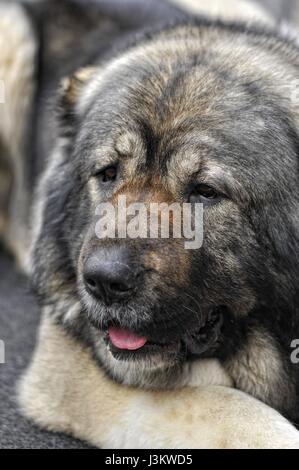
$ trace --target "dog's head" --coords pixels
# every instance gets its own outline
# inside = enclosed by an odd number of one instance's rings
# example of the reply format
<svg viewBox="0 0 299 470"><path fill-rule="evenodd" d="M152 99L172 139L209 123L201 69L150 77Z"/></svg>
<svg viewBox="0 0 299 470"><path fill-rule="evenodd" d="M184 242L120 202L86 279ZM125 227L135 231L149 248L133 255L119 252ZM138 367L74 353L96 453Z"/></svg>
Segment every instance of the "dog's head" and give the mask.
<svg viewBox="0 0 299 470"><path fill-rule="evenodd" d="M299 272L295 252L298 229L295 222L298 215L298 141L296 127L281 95L279 85L274 92L268 63L269 51L261 50L257 66L254 48L245 43L232 54L233 38L229 32L222 38L198 35L195 31L182 29L158 37L99 67L84 70L64 83L64 92L61 101L63 112L63 128L58 155L53 155L53 161L43 181L43 221L35 251L35 276L41 292L50 290L57 299L64 294L80 300L80 312L72 316L63 311L64 321L87 323L96 354L115 377L128 382L154 384L161 371L171 373L181 364L194 356L216 354L225 344L224 329L233 337L234 322L240 323L262 311L267 315L282 299L289 298L289 273ZM150 237L147 225L144 238L136 228L136 219L132 212L129 222L135 237L123 232L125 224L120 215L119 201L125 197L125 209L133 203L146 224L152 205L190 203L192 210L198 202L203 206L203 244L195 249L186 249L186 238L170 236L179 225L171 211L169 216L170 237ZM110 222L116 238L100 235ZM102 206L106 208L104 224L100 216ZM161 224L161 209L158 205L157 220Z"/></svg>

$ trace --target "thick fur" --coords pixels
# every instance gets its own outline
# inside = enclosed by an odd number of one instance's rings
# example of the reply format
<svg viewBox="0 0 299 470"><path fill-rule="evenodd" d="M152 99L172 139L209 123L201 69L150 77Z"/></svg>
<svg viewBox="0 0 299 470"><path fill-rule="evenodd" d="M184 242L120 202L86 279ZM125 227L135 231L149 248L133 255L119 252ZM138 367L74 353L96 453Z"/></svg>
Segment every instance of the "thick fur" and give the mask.
<svg viewBox="0 0 299 470"><path fill-rule="evenodd" d="M169 391L150 392L123 387L110 381L91 358L90 353L62 331L49 316L45 315L41 327L38 344L32 363L26 377L20 384L20 401L23 413L42 427L71 434L102 448L147 449L161 448L180 449L184 448L225 449L299 448L299 432L275 411L262 403L243 393L234 389L219 385L213 381L212 374L208 376L214 386L203 386L200 381L191 388L187 388L173 392ZM200 377L205 376L205 366L211 371L216 367L212 359L197 364Z"/></svg>
<svg viewBox="0 0 299 470"><path fill-rule="evenodd" d="M41 99L36 110L40 118L35 128L39 151L48 161L44 173L37 175L32 218L30 270L35 288L46 313L42 340L21 387L21 407L27 415L45 427L71 432L98 445L131 447L134 439L130 434L130 424L143 409L145 430L140 429L139 447L295 447L298 433L277 412L239 391L210 386L234 386L274 407L294 422L299 423L298 392L299 388L298 367L290 362L290 342L299 335L298 292L298 113L296 97L299 56L297 45L274 31L233 23L186 17L175 12L173 26L163 25L127 41L126 45L99 55L87 48L81 64L67 53L70 49L65 28L46 27L49 35L57 40L59 70L40 94L50 100L67 64L87 66L62 82L56 119L51 119ZM217 204L205 207L205 241L201 250L191 253L175 240L126 243L134 258L146 266L150 274L130 304L109 308L89 295L83 284L84 260L100 247L105 249L115 242L99 241L94 237L95 209L100 202L116 200L117 195L126 194L131 201L184 202L198 181L215 186L221 195ZM104 332L111 321L148 336L155 342L171 346L151 356L124 360L112 354L106 345ZM114 408L108 398L115 395L119 410L109 436L102 431L101 416L88 431L90 401L86 401L86 415L78 414L86 387L100 410ZM106 165L117 165L122 172L117 184L105 189L100 186L99 173ZM85 369L84 381L74 382L74 376L67 373L57 357L70 358L77 348L80 357L75 376ZM102 374L101 367L113 378L125 385L137 385L143 388L178 388L175 392L134 391L114 384ZM169 417L168 400L173 400L176 427L166 428ZM150 433L160 422L166 429L157 442ZM185 426L187 409L191 404L197 418ZM217 434L218 422L211 418L216 409L223 417L223 425ZM103 396L93 395L91 384L94 379ZM205 390L180 389L189 385L210 387ZM56 368L46 370L43 364L52 358ZM82 18L66 11L72 24ZM47 57L55 64L55 49L50 49ZM128 435L124 438L118 430L127 425ZM60 329L74 337L82 346L76 345ZM82 38L89 44L87 28L82 30ZM83 348L88 348L97 364L93 363ZM197 430L188 440L190 425ZM154 412L153 399L162 404ZM67 394L75 389L78 401ZM45 66L43 80L52 71ZM249 409L257 426L248 419ZM69 358L66 367L70 371L73 363ZM200 415L209 424L200 423Z"/></svg>

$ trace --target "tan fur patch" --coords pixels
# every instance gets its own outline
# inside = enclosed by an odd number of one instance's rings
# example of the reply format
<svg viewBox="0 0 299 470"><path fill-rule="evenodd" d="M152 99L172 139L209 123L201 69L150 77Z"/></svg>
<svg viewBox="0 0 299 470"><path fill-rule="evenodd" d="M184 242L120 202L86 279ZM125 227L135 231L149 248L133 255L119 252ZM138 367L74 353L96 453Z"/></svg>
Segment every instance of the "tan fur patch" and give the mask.
<svg viewBox="0 0 299 470"><path fill-rule="evenodd" d="M115 148L118 154L123 158L127 156L134 156L138 159L139 156L144 156L146 150L143 142L138 134L134 134L130 132L123 132L117 139L115 144Z"/></svg>
<svg viewBox="0 0 299 470"><path fill-rule="evenodd" d="M95 67L86 67L78 70L73 76L67 77L62 80L62 87L64 95L66 99L70 105L75 105L82 90L87 81L90 80L96 69Z"/></svg>
<svg viewBox="0 0 299 470"><path fill-rule="evenodd" d="M292 384L284 376L284 371L281 356L276 346L275 342L266 331L255 331L250 334L248 343L244 345L244 347L232 360L226 364L226 369L235 382L237 388L246 392L278 408L281 406L280 381L283 381L284 396L296 394ZM265 383L269 386L265 389Z"/></svg>

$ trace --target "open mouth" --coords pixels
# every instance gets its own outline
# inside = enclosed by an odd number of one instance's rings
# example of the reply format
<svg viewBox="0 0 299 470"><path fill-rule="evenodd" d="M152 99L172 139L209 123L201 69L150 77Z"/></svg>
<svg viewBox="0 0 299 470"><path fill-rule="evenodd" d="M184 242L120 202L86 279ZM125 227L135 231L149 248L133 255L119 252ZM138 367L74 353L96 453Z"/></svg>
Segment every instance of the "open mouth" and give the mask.
<svg viewBox="0 0 299 470"><path fill-rule="evenodd" d="M149 337L142 335L123 327L115 324L109 326L106 331L105 340L107 346L115 358L121 360L131 360L158 355L171 356L178 355L182 349L187 357L192 358L201 357L209 352L214 351L218 344L223 322L223 317L221 313L221 309L217 309L211 311L200 328L187 334L183 335L181 339L165 342L158 342L154 341Z"/></svg>
<svg viewBox="0 0 299 470"><path fill-rule="evenodd" d="M109 339L114 347L118 349L123 350L135 351L140 349L147 343L148 339L144 336L140 336L126 329L119 327L115 326L111 326L108 330Z"/></svg>
<svg viewBox="0 0 299 470"><path fill-rule="evenodd" d="M139 358L146 356L151 356L159 354L173 354L178 352L180 348L180 342L164 343L159 343L151 341L150 338L145 337L120 326L110 326L106 332L105 341L111 352L116 359L127 360Z"/></svg>

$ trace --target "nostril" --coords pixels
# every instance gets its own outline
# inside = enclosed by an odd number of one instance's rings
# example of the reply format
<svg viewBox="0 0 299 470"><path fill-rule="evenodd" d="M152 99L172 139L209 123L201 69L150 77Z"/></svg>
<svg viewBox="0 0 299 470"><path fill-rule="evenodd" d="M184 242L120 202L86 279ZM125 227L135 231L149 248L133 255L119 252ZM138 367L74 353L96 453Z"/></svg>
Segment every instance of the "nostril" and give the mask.
<svg viewBox="0 0 299 470"><path fill-rule="evenodd" d="M85 287L86 291L92 296L103 301L109 305L114 302L123 301L131 297L137 292L137 288L142 285L143 274L144 270L130 259L125 250L115 249L100 250L96 252L89 258L85 260L83 275Z"/></svg>
<svg viewBox="0 0 299 470"><path fill-rule="evenodd" d="M89 278L85 278L85 282L91 287L94 288L96 287L96 283L93 279Z"/></svg>
<svg viewBox="0 0 299 470"><path fill-rule="evenodd" d="M110 284L110 288L112 291L119 292L126 292L131 290L131 287L125 285L120 283L112 283Z"/></svg>

